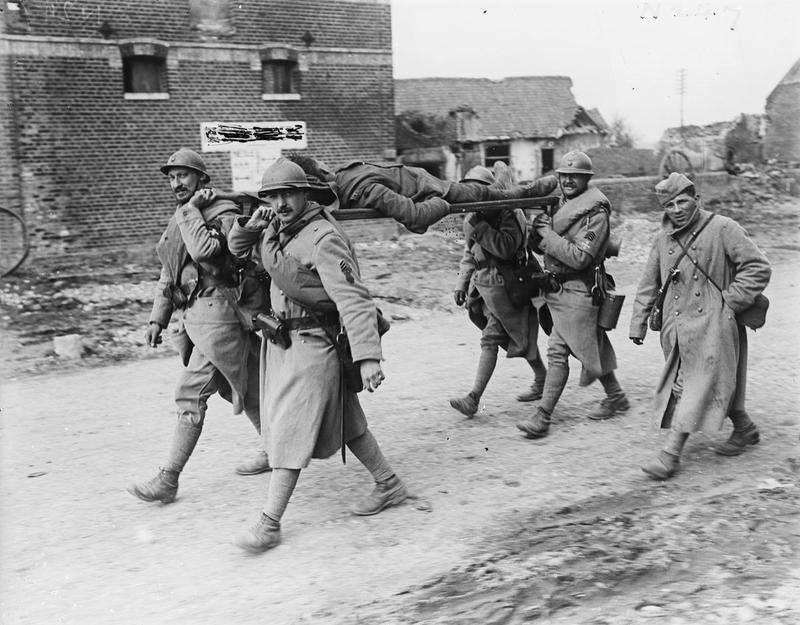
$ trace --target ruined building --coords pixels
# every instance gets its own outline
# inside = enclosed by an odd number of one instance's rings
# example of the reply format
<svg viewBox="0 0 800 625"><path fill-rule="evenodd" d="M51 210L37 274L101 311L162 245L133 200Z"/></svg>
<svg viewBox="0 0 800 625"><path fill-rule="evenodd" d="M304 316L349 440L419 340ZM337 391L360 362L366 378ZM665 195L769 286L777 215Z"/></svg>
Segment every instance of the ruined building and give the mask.
<svg viewBox="0 0 800 625"><path fill-rule="evenodd" d="M800 59L798 59L789 71L769 95L766 102L766 113L768 120L767 130L764 142L764 156L768 159L775 159L786 162L800 162Z"/></svg>
<svg viewBox="0 0 800 625"><path fill-rule="evenodd" d="M491 166L497 161L503 161L511 167L519 180L530 180L552 169L566 152L605 146L608 128L597 109L585 109L577 104L571 90L572 79L562 76L508 77L500 80L468 78L438 78L395 80L395 111L398 121L397 150L403 162L424 167L445 178L457 178L475 164ZM421 126L434 127L433 137L443 135L447 142L431 146L431 138Z"/></svg>

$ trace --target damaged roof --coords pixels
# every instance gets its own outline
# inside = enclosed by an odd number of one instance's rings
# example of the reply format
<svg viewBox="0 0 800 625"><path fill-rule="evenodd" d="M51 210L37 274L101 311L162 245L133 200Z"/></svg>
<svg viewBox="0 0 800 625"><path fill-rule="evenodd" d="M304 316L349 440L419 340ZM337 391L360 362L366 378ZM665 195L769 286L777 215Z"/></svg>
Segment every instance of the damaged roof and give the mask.
<svg viewBox="0 0 800 625"><path fill-rule="evenodd" d="M428 78L395 80L395 115L409 111L416 111L431 115L446 116L452 111L460 109L472 109L479 117L485 138L559 137L572 132L608 132L604 121L595 108L588 112L577 104L571 91L572 79L565 76L531 76L527 77L512 77L496 80L481 78Z"/></svg>

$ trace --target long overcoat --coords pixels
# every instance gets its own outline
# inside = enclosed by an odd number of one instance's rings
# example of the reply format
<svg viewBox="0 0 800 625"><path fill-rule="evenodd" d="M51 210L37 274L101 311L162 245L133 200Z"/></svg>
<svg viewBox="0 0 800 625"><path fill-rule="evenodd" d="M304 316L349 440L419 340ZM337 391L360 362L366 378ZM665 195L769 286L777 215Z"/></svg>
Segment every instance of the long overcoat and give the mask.
<svg viewBox="0 0 800 625"><path fill-rule="evenodd" d="M771 270L768 260L739 224L727 217L716 214L691 245L686 256L679 263L677 276L669 284L663 309L663 320L660 339L666 363L656 386L654 404L654 424L681 432L715 431L720 428L731 406L737 386L737 373L740 357L746 357L746 346L739 340L746 335L738 326L734 315L752 304L756 295L762 292L769 282ZM631 338L644 338L648 327L648 319L660 288L681 252L679 241L686 244L698 227L712 215L699 208L693 220L676 231L668 217L664 217L661 231L656 235L636 295L630 329ZM682 372L683 390L671 421L666 420L668 403L679 366ZM702 268L722 290L713 285L697 267Z"/></svg>
<svg viewBox="0 0 800 625"><path fill-rule="evenodd" d="M475 221L468 218L464 220L465 249L460 264L457 289L469 293L473 285L483 301L485 315L494 316L507 336L507 357L522 357L533 361L538 355L538 318L536 309L530 301L525 307L515 307L510 301L503 276L498 268L498 264L510 263L520 249L526 244L527 221L521 209L511 211L501 211L496 224L484 219Z"/></svg>
<svg viewBox="0 0 800 625"><path fill-rule="evenodd" d="M559 274L581 274L563 281L562 288L557 292L547 294L546 300L553 319L553 330L550 336L550 342L563 341L582 365L580 385L585 386L616 368L616 356L606 332L597 325L599 307L593 303L590 292L594 266L604 258L610 231L609 215L612 207L605 195L594 186L589 186L585 192L570 200L562 199L552 221L552 230L548 231L537 245L544 255L544 266L546 270Z"/></svg>
<svg viewBox="0 0 800 625"><path fill-rule="evenodd" d="M285 349L269 341L262 341L261 356L262 384L261 407L262 431L272 467L298 469L306 467L312 458L327 458L336 452L343 443L358 437L366 431L367 423L357 395L343 387L339 359L324 329L316 327L290 331L291 345ZM382 358L376 306L361 278L357 262L349 241L333 219L316 210L317 215L303 224L297 232L283 229L276 233L272 226L263 231L249 229L241 223L234 224L229 237L230 250L238 256L245 255L254 244L259 244L266 269L270 270L270 258L274 252L272 242L276 236L284 254L295 257L303 266L317 273L326 292L335 305L348 335L354 361ZM270 295L274 314L284 320L309 317L307 309L287 298L273 279ZM308 211L314 211L320 207L310 205Z"/></svg>
<svg viewBox="0 0 800 625"><path fill-rule="evenodd" d="M230 271L230 259L224 239L240 212L236 204L226 200L216 200L201 210L188 202L177 207L155 249L162 265L150 319L165 328L168 324L174 309L170 291L177 287L188 298L187 306L182 309L178 337L182 337L178 346L185 364L192 350L197 350L221 372L233 392L234 413L241 412L243 399L247 391L248 359L254 348L254 334L248 330L236 302L238 289L222 284L230 281L233 276L224 274ZM204 280L203 276L216 276L212 281Z"/></svg>

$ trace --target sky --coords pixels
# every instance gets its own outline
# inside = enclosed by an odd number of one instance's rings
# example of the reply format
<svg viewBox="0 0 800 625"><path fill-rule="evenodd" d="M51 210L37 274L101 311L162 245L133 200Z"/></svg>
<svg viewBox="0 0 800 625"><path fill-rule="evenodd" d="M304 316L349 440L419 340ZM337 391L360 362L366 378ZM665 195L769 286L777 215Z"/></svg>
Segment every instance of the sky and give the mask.
<svg viewBox="0 0 800 625"><path fill-rule="evenodd" d="M571 76L576 102L585 108L598 108L607 122L620 117L636 135L638 147L653 147L665 128L681 125L681 110L684 125L732 120L740 113L764 113L766 98L800 56L800 0L755 0L712 2L649 2L610 0L392 0L394 78L446 77ZM684 93L681 99L681 72Z"/></svg>

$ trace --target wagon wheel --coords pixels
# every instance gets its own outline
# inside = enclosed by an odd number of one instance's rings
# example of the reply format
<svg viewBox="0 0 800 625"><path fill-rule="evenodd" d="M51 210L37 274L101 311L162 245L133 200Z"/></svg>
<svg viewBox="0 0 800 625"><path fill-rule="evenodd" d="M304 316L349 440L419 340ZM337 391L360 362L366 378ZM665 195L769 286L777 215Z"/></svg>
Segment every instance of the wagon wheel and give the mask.
<svg viewBox="0 0 800 625"><path fill-rule="evenodd" d="M661 161L659 168L659 172L662 178L667 178L673 172L682 173L688 175L692 174L694 170L691 162L687 155L680 149L673 148L667 152Z"/></svg>
<svg viewBox="0 0 800 625"><path fill-rule="evenodd" d="M29 242L24 220L21 216L8 209L0 207L0 278L9 275L22 265L27 257L29 250Z"/></svg>

